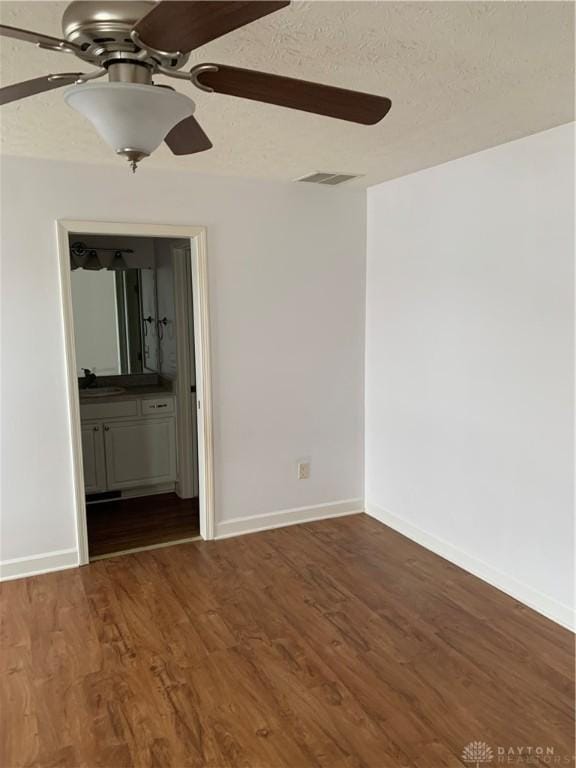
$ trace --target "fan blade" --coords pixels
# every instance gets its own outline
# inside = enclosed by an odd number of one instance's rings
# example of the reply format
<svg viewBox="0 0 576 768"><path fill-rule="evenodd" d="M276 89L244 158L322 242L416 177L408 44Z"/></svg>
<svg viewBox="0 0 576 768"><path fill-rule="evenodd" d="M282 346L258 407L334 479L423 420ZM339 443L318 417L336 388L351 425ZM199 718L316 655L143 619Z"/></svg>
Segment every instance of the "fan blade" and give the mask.
<svg viewBox="0 0 576 768"><path fill-rule="evenodd" d="M194 117L190 116L179 123L169 132L164 140L174 155L186 155L204 151L209 149L213 146L210 140Z"/></svg>
<svg viewBox="0 0 576 768"><path fill-rule="evenodd" d="M56 75L49 75L14 84L0 89L0 105L2 105L37 94L67 85L76 81L84 73L64 73Z"/></svg>
<svg viewBox="0 0 576 768"><path fill-rule="evenodd" d="M0 35L21 40L52 49L64 47L67 49L80 51L80 48L74 44L68 42L48 35L5 25L0 25Z"/></svg>
<svg viewBox="0 0 576 768"><path fill-rule="evenodd" d="M391 106L391 102L388 98L261 72L222 65L209 65L217 68L213 71L201 69L195 74L195 79L203 86L207 86L216 92L304 111L368 125L376 124L387 114Z"/></svg>
<svg viewBox="0 0 576 768"><path fill-rule="evenodd" d="M135 25L135 31L141 43L159 51L187 53L219 37L276 11L290 4L290 0L254 0L250 1L236 0L162 0Z"/></svg>

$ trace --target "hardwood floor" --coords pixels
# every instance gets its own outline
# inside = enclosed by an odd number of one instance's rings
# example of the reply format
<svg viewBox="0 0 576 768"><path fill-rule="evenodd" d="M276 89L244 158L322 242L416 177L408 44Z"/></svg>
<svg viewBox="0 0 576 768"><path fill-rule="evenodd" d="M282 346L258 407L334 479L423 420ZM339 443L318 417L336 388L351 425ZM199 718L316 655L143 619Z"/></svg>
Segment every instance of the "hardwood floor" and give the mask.
<svg viewBox="0 0 576 768"><path fill-rule="evenodd" d="M254 768L437 768L467 765L460 756L470 741L484 741L492 748L497 765L497 748L542 748L554 751L555 762L533 756L531 765L568 764L573 748L573 635L470 575L363 515L291 527L217 542L196 542L97 562L83 568L3 584L1 767L29 766ZM526 765L526 757L505 764Z"/></svg>
<svg viewBox="0 0 576 768"><path fill-rule="evenodd" d="M87 505L87 520L90 557L94 557L116 552L189 538L199 535L199 514L198 499L180 499L174 492L130 499L122 499Z"/></svg>

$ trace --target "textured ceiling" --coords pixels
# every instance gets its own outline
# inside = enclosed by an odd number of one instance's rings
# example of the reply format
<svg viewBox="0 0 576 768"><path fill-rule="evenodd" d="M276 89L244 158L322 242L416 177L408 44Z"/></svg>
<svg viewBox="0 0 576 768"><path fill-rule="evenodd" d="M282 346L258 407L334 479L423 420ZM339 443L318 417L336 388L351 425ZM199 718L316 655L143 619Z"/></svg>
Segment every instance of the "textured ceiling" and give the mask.
<svg viewBox="0 0 576 768"><path fill-rule="evenodd" d="M365 127L221 95L201 93L188 83L157 77L157 82L169 82L196 100L197 116L214 143L212 151L177 159L163 146L142 165L168 168L240 176L289 180L321 169L363 174L364 178L350 184L370 185L574 120L574 3L564 2L313 2L294 5L211 43L192 54L191 63L210 61L259 69L385 95L393 100L392 110L379 126ZM61 92L55 91L1 107L2 153L113 164L120 163L85 120L64 104ZM66 55L42 51L25 42L2 39L0 54L2 86L50 72L74 70L79 62ZM60 19L66 3L49 2L1 2L1 22L60 36Z"/></svg>

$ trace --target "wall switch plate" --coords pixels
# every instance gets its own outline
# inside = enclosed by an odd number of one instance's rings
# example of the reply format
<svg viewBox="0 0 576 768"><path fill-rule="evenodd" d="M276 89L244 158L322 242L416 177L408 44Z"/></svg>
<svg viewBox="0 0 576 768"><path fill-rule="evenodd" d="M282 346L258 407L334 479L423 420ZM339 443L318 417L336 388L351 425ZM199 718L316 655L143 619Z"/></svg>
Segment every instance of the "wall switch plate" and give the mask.
<svg viewBox="0 0 576 768"><path fill-rule="evenodd" d="M297 465L297 471L298 479L301 480L310 479L310 460L300 460Z"/></svg>

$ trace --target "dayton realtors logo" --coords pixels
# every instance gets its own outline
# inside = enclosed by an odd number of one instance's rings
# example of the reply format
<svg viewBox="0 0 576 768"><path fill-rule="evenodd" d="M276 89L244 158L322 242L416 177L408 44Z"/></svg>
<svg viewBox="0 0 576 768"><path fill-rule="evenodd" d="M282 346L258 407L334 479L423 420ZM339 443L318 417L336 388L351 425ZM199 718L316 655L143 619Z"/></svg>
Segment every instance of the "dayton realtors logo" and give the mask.
<svg viewBox="0 0 576 768"><path fill-rule="evenodd" d="M464 762L470 763L475 765L475 768L480 768L481 764L490 763L493 759L493 752L490 746L482 741L473 741L465 746L462 753L462 758Z"/></svg>
<svg viewBox="0 0 576 768"><path fill-rule="evenodd" d="M487 764L508 765L567 765L574 762L574 757L557 755L553 746L498 746L494 749L485 742L481 741L472 741L464 747L461 757L463 761L477 768Z"/></svg>

